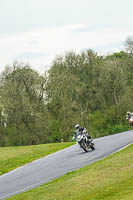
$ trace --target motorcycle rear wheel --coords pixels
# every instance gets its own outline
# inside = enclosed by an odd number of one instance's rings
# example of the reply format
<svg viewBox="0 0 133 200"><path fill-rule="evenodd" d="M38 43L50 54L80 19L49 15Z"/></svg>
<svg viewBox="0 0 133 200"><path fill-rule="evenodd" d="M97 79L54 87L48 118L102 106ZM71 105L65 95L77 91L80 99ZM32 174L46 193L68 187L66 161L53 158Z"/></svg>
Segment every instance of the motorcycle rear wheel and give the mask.
<svg viewBox="0 0 133 200"><path fill-rule="evenodd" d="M90 146L92 150L95 150L95 144L93 144L95 143L91 144L91 146Z"/></svg>

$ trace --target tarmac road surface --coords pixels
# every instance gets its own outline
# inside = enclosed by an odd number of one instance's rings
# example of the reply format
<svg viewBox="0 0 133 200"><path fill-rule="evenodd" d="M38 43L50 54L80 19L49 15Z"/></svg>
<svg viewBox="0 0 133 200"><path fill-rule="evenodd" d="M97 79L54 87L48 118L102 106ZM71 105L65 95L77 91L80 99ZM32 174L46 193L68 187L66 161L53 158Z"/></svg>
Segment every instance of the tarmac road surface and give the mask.
<svg viewBox="0 0 133 200"><path fill-rule="evenodd" d="M72 146L49 155L45 157L38 160L32 162L16 169L8 173L1 176L0 177L0 199L5 199L8 197L16 194L30 189L38 186L42 184L50 181L67 173L68 172L73 171L105 157L115 152L129 144L133 143L133 131L129 131L125 132L96 139L94 141L96 148L94 151L91 150L87 153L82 150L84 149L79 148L78 144Z"/></svg>

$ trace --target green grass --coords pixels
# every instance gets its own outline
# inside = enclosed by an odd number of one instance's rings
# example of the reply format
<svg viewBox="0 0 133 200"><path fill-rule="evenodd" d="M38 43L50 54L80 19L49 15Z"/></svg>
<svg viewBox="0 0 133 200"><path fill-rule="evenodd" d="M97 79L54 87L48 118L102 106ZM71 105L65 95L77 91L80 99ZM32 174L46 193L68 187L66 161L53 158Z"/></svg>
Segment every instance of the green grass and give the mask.
<svg viewBox="0 0 133 200"><path fill-rule="evenodd" d="M75 143L70 142L68 143L56 143L36 145L29 146L25 146L7 147L0 147L0 175L1 175L14 169L27 163L32 162L32 161L40 158L52 153L70 146L74 144Z"/></svg>
<svg viewBox="0 0 133 200"><path fill-rule="evenodd" d="M20 194L7 199L14 200L71 200L133 200L133 144L123 150L114 154L102 160L92 164L79 170L66 174L66 175L46 184L43 185L37 188ZM89 157L89 152L88 155Z"/></svg>

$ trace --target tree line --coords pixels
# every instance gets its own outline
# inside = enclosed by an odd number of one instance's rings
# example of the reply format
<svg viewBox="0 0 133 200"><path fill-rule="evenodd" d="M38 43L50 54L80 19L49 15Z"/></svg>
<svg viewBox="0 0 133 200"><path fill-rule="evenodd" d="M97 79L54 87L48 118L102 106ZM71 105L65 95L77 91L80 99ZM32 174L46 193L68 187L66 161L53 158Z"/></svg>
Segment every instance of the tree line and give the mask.
<svg viewBox="0 0 133 200"><path fill-rule="evenodd" d="M67 52L64 56L57 56L54 60L49 70L41 75L30 66L22 63L14 62L12 66L6 66L0 77L0 146L23 145L29 145L53 142L58 142L62 139L65 141L69 141L74 130L74 125L78 123L87 128L93 137L99 137L127 130L130 128L125 119L126 111L133 111L133 37L128 37L125 43L126 48L122 51L105 56L100 56L94 51L89 49L78 53L71 51Z"/></svg>

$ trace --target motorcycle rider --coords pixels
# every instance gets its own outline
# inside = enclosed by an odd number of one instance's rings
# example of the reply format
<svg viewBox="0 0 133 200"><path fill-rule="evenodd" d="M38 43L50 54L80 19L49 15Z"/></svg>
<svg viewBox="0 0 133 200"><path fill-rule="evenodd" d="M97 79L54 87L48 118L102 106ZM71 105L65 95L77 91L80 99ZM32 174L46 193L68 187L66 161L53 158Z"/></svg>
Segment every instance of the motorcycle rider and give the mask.
<svg viewBox="0 0 133 200"><path fill-rule="evenodd" d="M85 133L87 137L89 142L91 139L91 137L88 133L86 128L82 127L81 128L79 124L76 124L75 127L76 130L74 131L74 135L72 139L74 139L78 136L76 135L82 134L82 132L86 132Z"/></svg>
<svg viewBox="0 0 133 200"><path fill-rule="evenodd" d="M126 115L126 120L128 120L132 118L133 118L133 113L132 113L128 111Z"/></svg>
<svg viewBox="0 0 133 200"><path fill-rule="evenodd" d="M126 121L127 119L129 123L132 127L133 125L133 113L129 112L127 112L126 117Z"/></svg>
<svg viewBox="0 0 133 200"><path fill-rule="evenodd" d="M131 113L128 111L126 115L126 120L129 120L131 116Z"/></svg>

